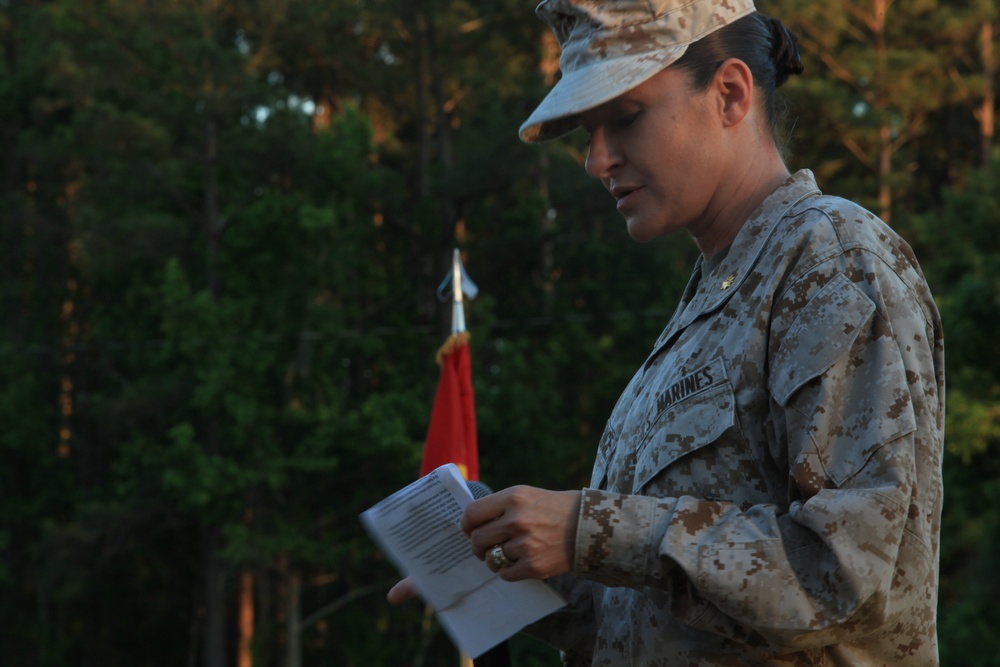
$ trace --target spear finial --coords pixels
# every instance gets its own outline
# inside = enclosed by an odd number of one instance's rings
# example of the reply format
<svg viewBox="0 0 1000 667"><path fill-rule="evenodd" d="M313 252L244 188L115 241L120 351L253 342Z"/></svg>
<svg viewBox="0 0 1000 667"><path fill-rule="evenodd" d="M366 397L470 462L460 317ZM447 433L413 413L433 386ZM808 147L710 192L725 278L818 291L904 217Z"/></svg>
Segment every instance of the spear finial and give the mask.
<svg viewBox="0 0 1000 667"><path fill-rule="evenodd" d="M453 252L452 267L438 289L438 298L446 302L450 297L453 303L452 322L452 334L466 332L466 327L463 302L464 298L473 299L478 295L478 288L468 275L462 263L459 251L456 247Z"/></svg>

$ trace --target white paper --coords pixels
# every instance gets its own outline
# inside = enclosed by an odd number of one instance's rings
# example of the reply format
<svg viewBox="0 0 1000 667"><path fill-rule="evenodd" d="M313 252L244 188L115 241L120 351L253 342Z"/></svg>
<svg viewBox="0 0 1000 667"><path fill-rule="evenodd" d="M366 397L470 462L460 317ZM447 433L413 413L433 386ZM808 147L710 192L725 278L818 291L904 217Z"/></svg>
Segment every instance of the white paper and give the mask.
<svg viewBox="0 0 1000 667"><path fill-rule="evenodd" d="M470 542L460 528L460 520L465 507L473 498L456 465L448 463L381 501L361 515L362 524L374 540L402 574L413 579L422 596L435 611L439 621L456 645L473 658L512 636L529 624L564 606L564 600L543 582L536 580L509 582L503 580L473 554Z"/></svg>

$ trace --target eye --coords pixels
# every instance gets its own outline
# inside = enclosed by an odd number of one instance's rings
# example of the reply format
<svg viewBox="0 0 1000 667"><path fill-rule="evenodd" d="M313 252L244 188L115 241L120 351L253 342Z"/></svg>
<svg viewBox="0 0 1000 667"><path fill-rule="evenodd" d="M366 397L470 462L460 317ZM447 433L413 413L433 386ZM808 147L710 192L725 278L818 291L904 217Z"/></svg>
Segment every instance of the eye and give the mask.
<svg viewBox="0 0 1000 667"><path fill-rule="evenodd" d="M615 126L621 129L631 126L638 118L641 112L637 112L617 117L614 122Z"/></svg>

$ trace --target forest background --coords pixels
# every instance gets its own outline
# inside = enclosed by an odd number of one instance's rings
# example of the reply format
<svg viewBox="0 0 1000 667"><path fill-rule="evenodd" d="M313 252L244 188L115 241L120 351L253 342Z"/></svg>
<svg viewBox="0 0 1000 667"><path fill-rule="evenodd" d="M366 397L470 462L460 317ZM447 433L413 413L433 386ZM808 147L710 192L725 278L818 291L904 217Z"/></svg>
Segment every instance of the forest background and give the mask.
<svg viewBox="0 0 1000 667"><path fill-rule="evenodd" d="M521 482L556 489L586 486L598 436L613 403L665 324L694 264L695 246L681 235L644 246L630 241L608 195L581 170L584 146L578 136L541 147L519 143L515 130L557 75L557 48L526 0L0 0L0 666L146 666L455 665L457 653L419 603L391 609L383 597L396 575L361 530L357 514L416 477L438 370L433 357L449 331L450 307L435 298L455 246L481 291L468 306L482 476L494 489ZM948 434L939 620L944 665L1000 665L1000 579L993 574L1000 543L1000 171L994 146L997 8L991 0L758 0L758 9L781 18L800 36L807 74L787 84L790 168L812 168L825 191L856 199L890 221L914 246L939 302L947 335ZM557 665L556 652L527 638L511 640L515 665Z"/></svg>

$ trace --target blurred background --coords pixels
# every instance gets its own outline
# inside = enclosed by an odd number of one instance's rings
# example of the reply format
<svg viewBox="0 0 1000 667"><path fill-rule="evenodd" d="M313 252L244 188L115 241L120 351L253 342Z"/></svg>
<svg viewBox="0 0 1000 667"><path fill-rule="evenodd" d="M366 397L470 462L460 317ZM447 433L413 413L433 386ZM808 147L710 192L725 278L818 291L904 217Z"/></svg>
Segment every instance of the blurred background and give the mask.
<svg viewBox="0 0 1000 667"><path fill-rule="evenodd" d="M610 408L668 319L697 256L685 234L645 245L631 242L609 196L583 173L584 136L540 147L521 144L515 131L557 76L557 48L526 0L0 0L0 666L245 667L456 665L457 652L419 602L392 609L383 596L397 576L361 529L358 514L416 477L439 370L433 357L450 330L451 306L435 296L456 247L481 294L467 306L482 479L495 489L521 482L556 489L585 487L598 439ZM758 10L780 18L800 36L807 74L786 85L789 166L813 169L823 190L858 200L891 223L914 246L937 298L946 326L949 395L939 620L944 665L1000 665L1000 582L993 573L1000 542L1000 168L994 135L998 16L994 0L758 0ZM556 652L528 638L511 640L514 665L557 666Z"/></svg>

